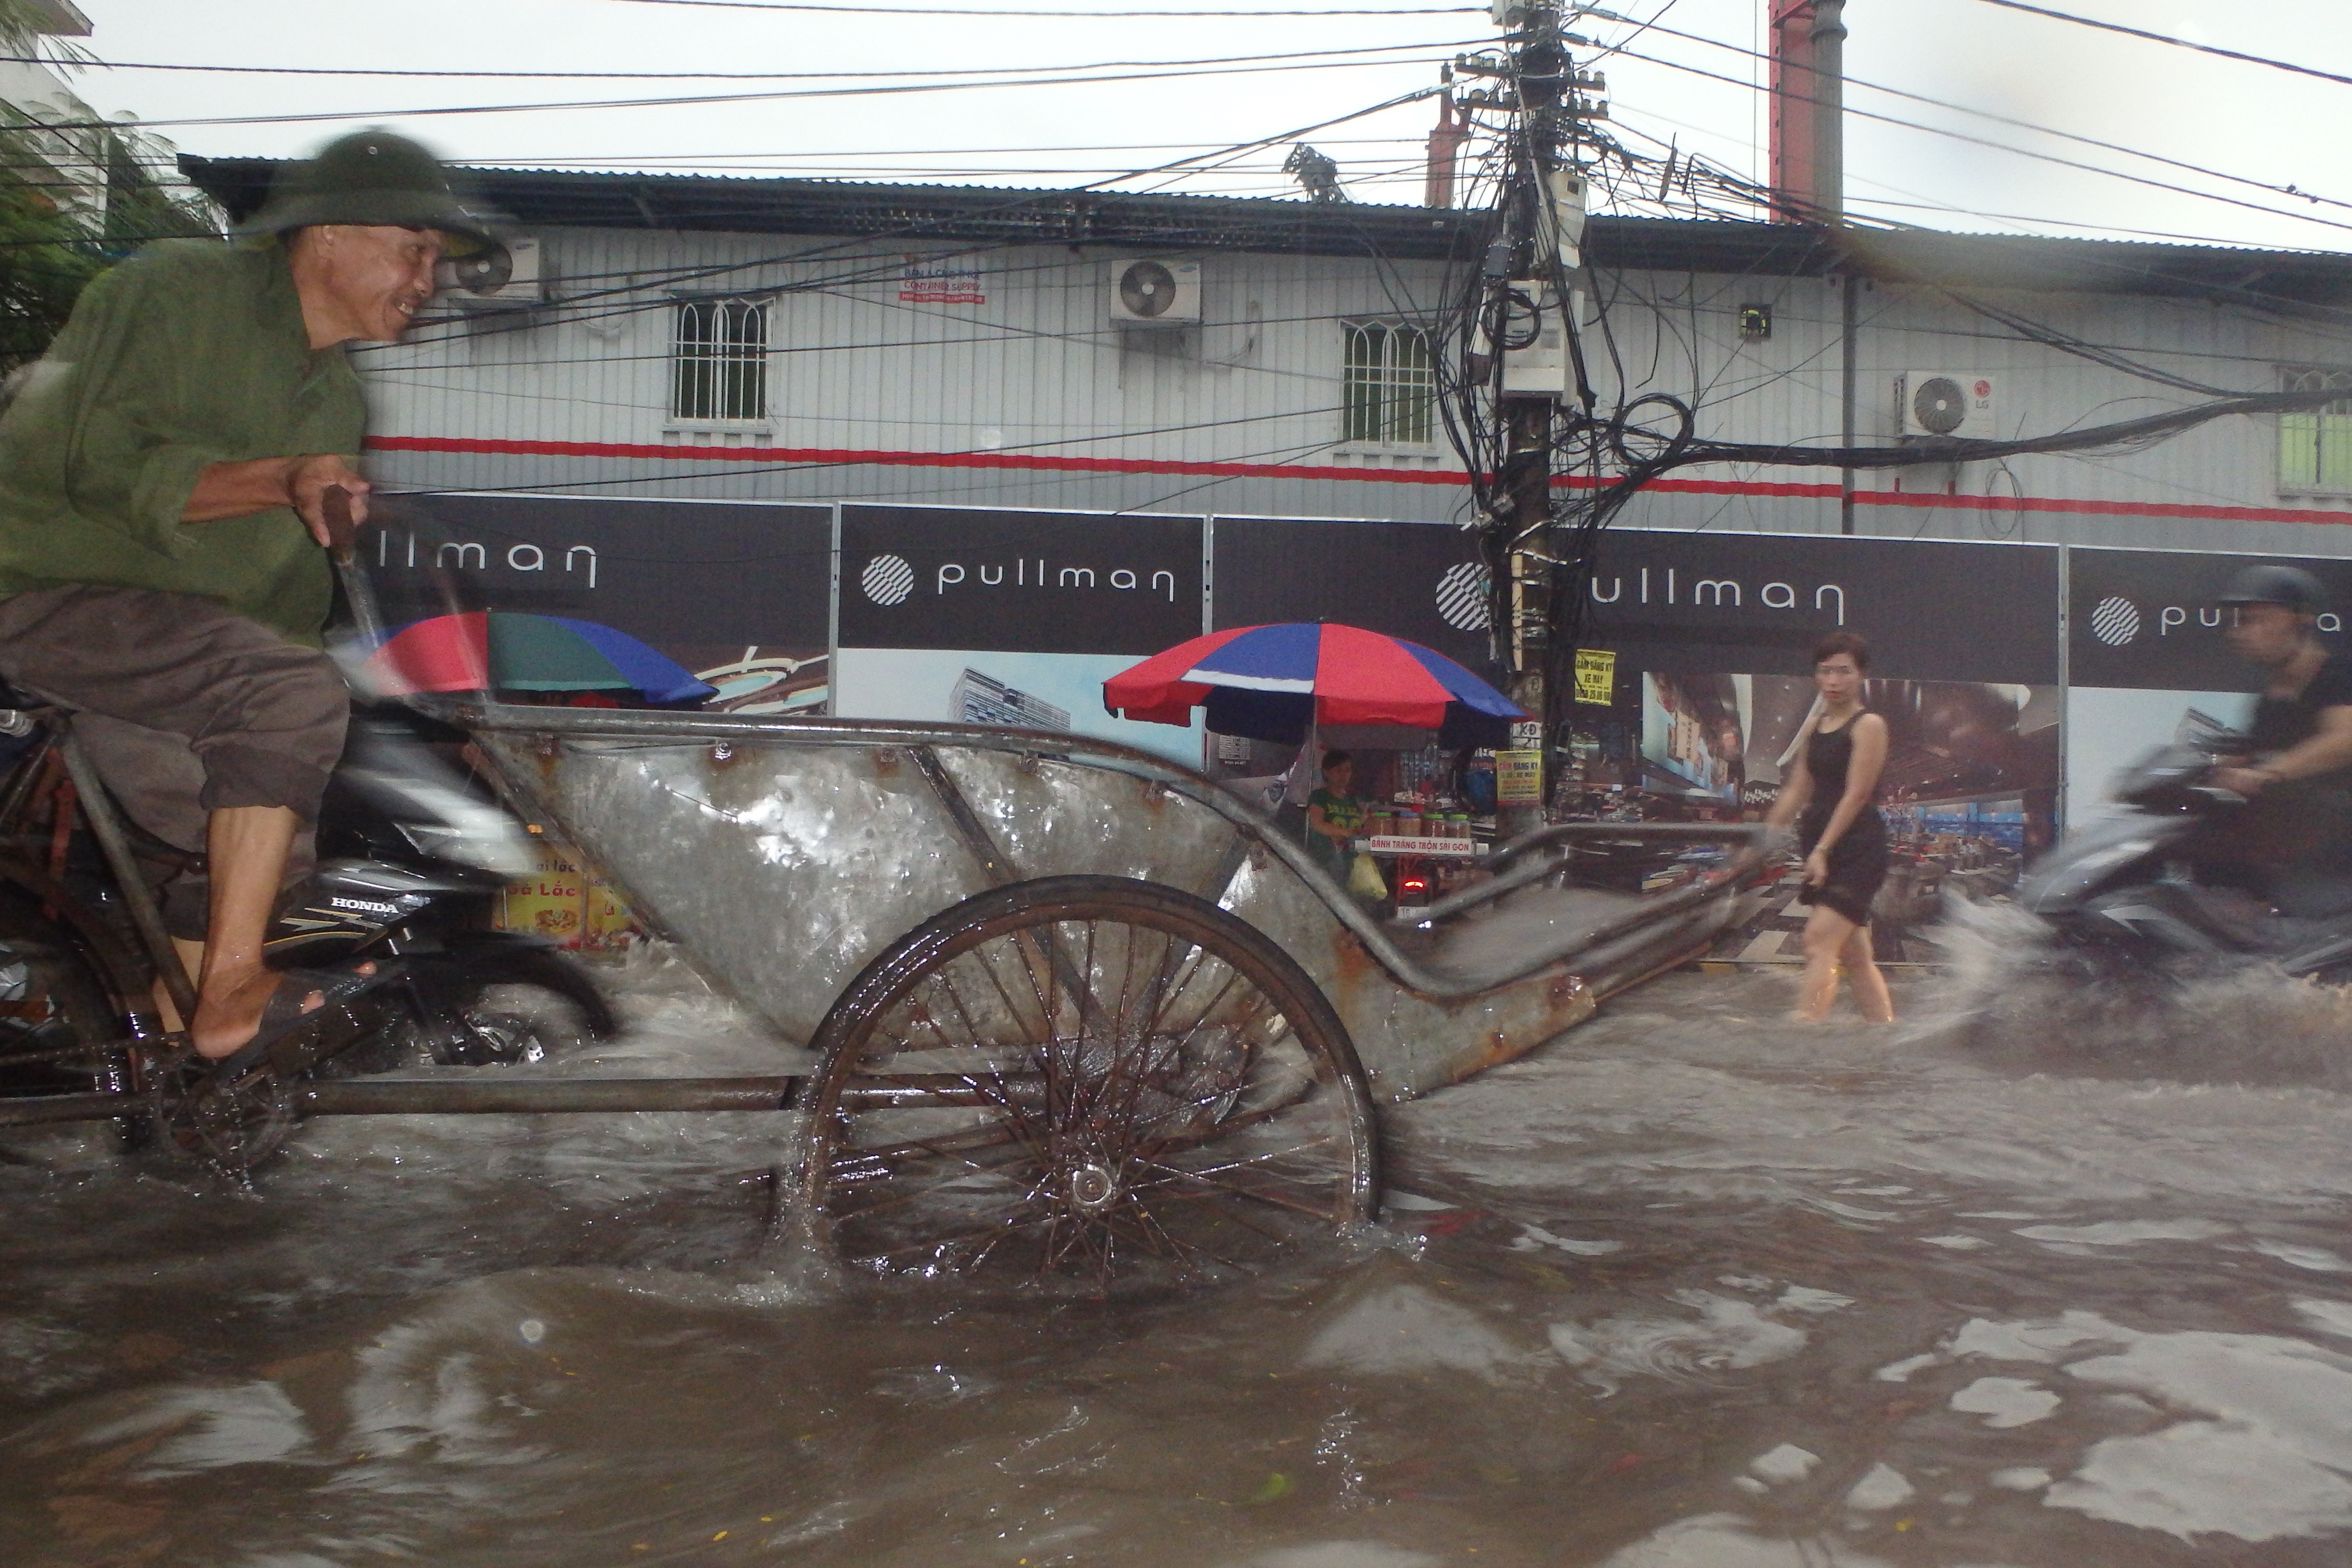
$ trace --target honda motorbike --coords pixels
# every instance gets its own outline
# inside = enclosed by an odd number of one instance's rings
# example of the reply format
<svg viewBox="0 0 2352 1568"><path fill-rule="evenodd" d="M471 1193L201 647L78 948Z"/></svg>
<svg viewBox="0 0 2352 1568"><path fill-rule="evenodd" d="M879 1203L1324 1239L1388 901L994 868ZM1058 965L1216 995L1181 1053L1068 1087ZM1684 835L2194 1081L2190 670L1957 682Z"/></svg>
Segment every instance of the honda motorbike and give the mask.
<svg viewBox="0 0 2352 1568"><path fill-rule="evenodd" d="M431 721L403 709L358 713L319 821L319 865L283 903L266 941L269 963L317 969L374 963L385 979L307 1029L308 1076L339 1077L425 1063L483 1065L536 1059L578 1036L611 1037L620 1023L596 983L568 954L537 939L488 929L488 907L503 885L538 864L530 836L474 781L437 752ZM170 1054L153 996L152 942L144 942L64 761L59 737L25 709L0 710L0 735L12 732L17 752L0 773L0 1096L153 1089ZM177 853L122 824L142 863L168 865Z"/></svg>
<svg viewBox="0 0 2352 1568"><path fill-rule="evenodd" d="M2252 959L2270 962L2289 975L2335 984L2352 980L2352 884L2306 884L2279 890L2245 873L2231 834L2247 802L2212 782L2221 758L2244 754L2245 739L2193 721L2185 723L2172 743L2154 751L2117 778L2114 795L2124 810L2081 827L2034 867L2017 889L2018 905L2047 924L2058 952L2096 968L2182 969L2201 960Z"/></svg>

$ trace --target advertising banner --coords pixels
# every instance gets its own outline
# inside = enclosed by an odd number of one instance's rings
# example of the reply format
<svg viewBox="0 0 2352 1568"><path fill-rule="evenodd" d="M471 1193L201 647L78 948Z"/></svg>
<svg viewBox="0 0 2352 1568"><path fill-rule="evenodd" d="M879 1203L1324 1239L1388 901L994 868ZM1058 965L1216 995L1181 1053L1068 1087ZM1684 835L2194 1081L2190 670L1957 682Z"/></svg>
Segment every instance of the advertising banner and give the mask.
<svg viewBox="0 0 2352 1568"><path fill-rule="evenodd" d="M2336 608L2318 620L2319 636L2335 651L2347 647L2342 614L2352 607L2352 560L2075 547L2069 555L2068 798L2070 814L2078 820L2104 808L2113 775L2173 734L2184 718L2193 713L2225 728L2242 729L2250 720L2260 671L2231 650L2227 634L2232 612L2215 602L2232 578L2248 565L2268 563L2297 566L2319 577Z"/></svg>
<svg viewBox="0 0 2352 1568"><path fill-rule="evenodd" d="M1422 644L1492 679L1488 576L1472 536L1458 529L1431 524L1286 520L1219 517L1213 521L1213 629L1295 621L1326 621L1349 625Z"/></svg>
<svg viewBox="0 0 2352 1568"><path fill-rule="evenodd" d="M2263 563L2287 564L2311 572L2323 583L2336 611L2320 617L2318 631L2333 649L2346 647L2341 612L2352 609L2352 560L2125 550L2075 547L2069 559L2070 683L2075 687L2252 693L2260 685L2255 669L2231 650L2226 637L2231 612L2215 602L2235 575L2247 566Z"/></svg>
<svg viewBox="0 0 2352 1568"><path fill-rule="evenodd" d="M1615 650L1622 665L1641 670L1809 674L1811 648L1824 633L1843 629L1864 635L1872 647L1872 674L1889 679L2052 684L2058 680L2059 551L2054 547L1812 536L1622 530L1602 535L1580 642L1587 647Z"/></svg>
<svg viewBox="0 0 2352 1568"><path fill-rule="evenodd" d="M1113 718L1102 707L1101 682L1143 658L1201 634L1203 621L1203 521L1192 518L850 505L843 509L836 712L845 716L951 721L1069 731L1120 741L1199 766L1202 731Z"/></svg>
<svg viewBox="0 0 2352 1568"><path fill-rule="evenodd" d="M705 706L747 712L826 710L832 509L822 507L593 498L449 494L387 499L364 549L393 624L446 612L442 579L450 580L461 607L531 613L601 623L645 642L720 689Z"/></svg>

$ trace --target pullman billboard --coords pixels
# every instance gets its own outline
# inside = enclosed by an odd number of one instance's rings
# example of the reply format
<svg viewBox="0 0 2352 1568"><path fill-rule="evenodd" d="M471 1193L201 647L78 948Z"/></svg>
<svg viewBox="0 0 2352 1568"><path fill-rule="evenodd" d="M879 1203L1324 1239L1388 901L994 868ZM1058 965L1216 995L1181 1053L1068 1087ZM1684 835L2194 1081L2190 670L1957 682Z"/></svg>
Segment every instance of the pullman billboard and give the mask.
<svg viewBox="0 0 2352 1568"><path fill-rule="evenodd" d="M1117 720L1102 708L1101 682L1142 658L1202 633L1204 616L1203 519L855 505L841 509L836 712L843 716L957 721L1085 733L1142 746L1196 766L1201 759L1201 731Z"/></svg>
<svg viewBox="0 0 2352 1568"><path fill-rule="evenodd" d="M2262 674L2231 649L2227 635L2232 613L2217 599L2239 571L2257 563L2294 564L2318 576L2335 608L2318 622L2321 638L2335 652L2347 647L2342 614L2352 605L2352 560L2074 547L2069 555L2069 798L2076 816L2100 809L2114 773L2169 736L2190 712L2233 730L2247 724Z"/></svg>
<svg viewBox="0 0 2352 1568"><path fill-rule="evenodd" d="M1430 647L1490 679L1494 678L1489 635L1489 576L1473 536L1460 530L1433 524L1221 518L1213 521L1213 628L1220 629L1273 623L1326 621L1355 626Z"/></svg>
<svg viewBox="0 0 2352 1568"><path fill-rule="evenodd" d="M369 564L382 586L388 617L396 621L443 613L436 576L453 576L463 605L593 620L633 636L720 689L708 707L748 713L825 710L833 520L829 507L600 498L458 495L384 498L378 505Z"/></svg>
<svg viewBox="0 0 2352 1568"><path fill-rule="evenodd" d="M1884 540L1839 536L1729 534L1626 530L1603 534L1589 594L1582 646L1617 650L1622 666L1668 672L1737 669L1757 673L1810 675L1811 649L1823 634L1841 629L1861 634L1871 645L1873 675L1903 679L2054 685L2059 679L2057 547Z"/></svg>

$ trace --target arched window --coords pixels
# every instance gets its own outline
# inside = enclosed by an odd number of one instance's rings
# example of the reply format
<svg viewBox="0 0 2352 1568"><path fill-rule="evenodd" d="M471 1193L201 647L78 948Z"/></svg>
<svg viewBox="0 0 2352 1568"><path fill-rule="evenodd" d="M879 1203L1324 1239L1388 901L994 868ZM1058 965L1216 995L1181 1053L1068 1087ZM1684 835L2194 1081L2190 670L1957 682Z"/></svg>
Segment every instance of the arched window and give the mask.
<svg viewBox="0 0 2352 1568"><path fill-rule="evenodd" d="M1406 324L1366 322L1342 324L1346 335L1342 387L1343 441L1353 446L1427 447L1435 439L1434 385L1432 347L1425 330Z"/></svg>
<svg viewBox="0 0 2352 1568"><path fill-rule="evenodd" d="M768 417L766 371L768 307L764 301L740 299L682 300L677 310L673 416L681 420L760 420Z"/></svg>

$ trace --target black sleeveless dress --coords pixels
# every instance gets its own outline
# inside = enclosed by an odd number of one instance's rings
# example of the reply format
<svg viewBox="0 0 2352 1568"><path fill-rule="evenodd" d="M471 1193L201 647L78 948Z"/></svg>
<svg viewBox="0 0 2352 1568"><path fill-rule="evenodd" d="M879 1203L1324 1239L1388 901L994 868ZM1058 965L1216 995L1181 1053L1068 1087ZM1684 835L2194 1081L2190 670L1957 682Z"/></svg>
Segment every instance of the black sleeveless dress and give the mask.
<svg viewBox="0 0 2352 1568"><path fill-rule="evenodd" d="M1828 853L1828 877L1822 886L1802 889L1799 900L1825 906L1858 925L1868 925L1872 902L1886 876L1888 850L1885 822L1874 803L1866 805ZM1800 819L1800 841L1807 856L1816 847L1845 791L1853 753L1852 730L1860 714L1834 731L1816 730L1809 740L1804 759L1814 787L1811 799Z"/></svg>

